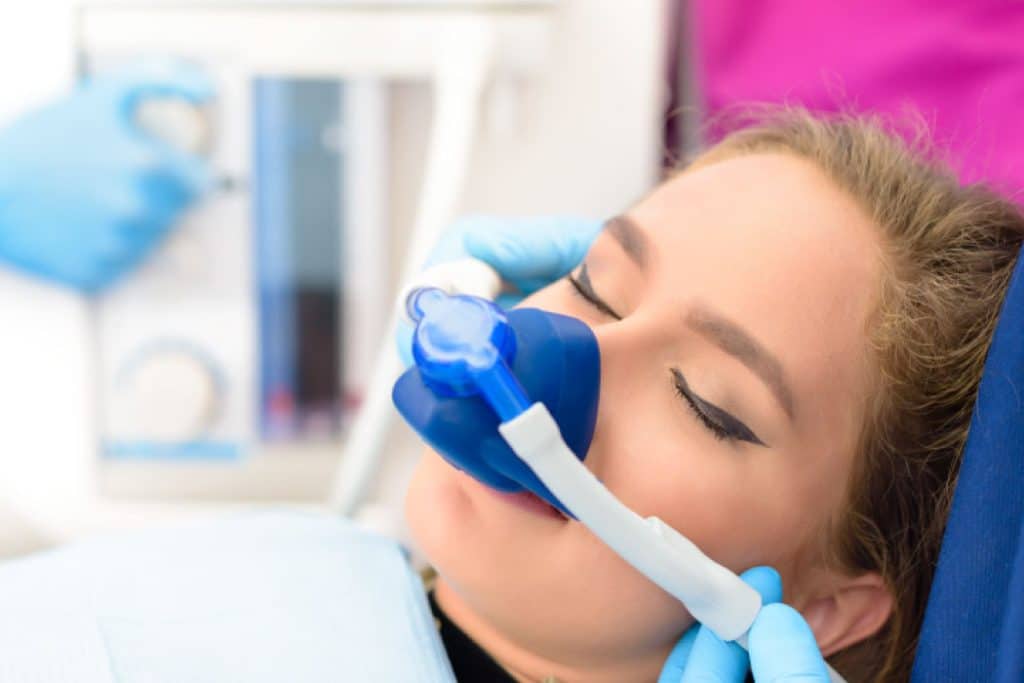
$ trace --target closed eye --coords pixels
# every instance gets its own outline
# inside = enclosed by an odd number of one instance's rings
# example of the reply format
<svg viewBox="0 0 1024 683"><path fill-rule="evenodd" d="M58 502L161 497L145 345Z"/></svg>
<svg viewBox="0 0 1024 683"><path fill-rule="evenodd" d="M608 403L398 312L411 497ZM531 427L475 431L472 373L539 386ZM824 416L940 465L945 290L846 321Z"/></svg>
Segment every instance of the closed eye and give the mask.
<svg viewBox="0 0 1024 683"><path fill-rule="evenodd" d="M578 275L574 276L571 274L567 276L568 281L571 283L576 293L589 303L600 312L611 317L616 320L622 320L622 316L614 311L594 290L589 275L586 263L581 265Z"/></svg>
<svg viewBox="0 0 1024 683"><path fill-rule="evenodd" d="M701 423L718 439L736 441L741 441L763 446L768 446L743 423L729 413L706 401L698 396L691 390L682 373L677 369L672 367L671 372L674 386L677 393L683 400Z"/></svg>
<svg viewBox="0 0 1024 683"><path fill-rule="evenodd" d="M677 393L694 415L717 439L746 442L761 446L768 446L759 437L742 422L729 413L706 401L692 391L682 373L675 367L671 370L674 387ZM567 278L577 294L599 312L616 320L623 320L622 316L614 310L594 291L585 262L580 268L577 275L569 274Z"/></svg>

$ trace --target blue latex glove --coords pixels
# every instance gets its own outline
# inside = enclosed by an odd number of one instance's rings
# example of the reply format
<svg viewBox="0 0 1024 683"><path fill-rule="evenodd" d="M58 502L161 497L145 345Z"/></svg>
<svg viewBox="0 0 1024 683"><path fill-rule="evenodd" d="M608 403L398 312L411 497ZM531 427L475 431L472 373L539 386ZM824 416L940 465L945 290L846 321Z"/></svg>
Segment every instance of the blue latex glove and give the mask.
<svg viewBox="0 0 1024 683"><path fill-rule="evenodd" d="M749 633L749 654L735 643L725 643L703 626L691 628L671 653L659 678L659 683L691 683L711 681L722 683L743 683L750 668L755 681L815 683L830 683L825 662L818 648L812 631L800 614L790 607L781 603L782 586L777 573L769 567L758 567L747 572L741 577L760 592L765 603Z"/></svg>
<svg viewBox="0 0 1024 683"><path fill-rule="evenodd" d="M603 226L603 221L574 217L552 217L510 218L490 216L470 216L456 221L446 232L432 252L424 268L469 257L480 259L495 269L504 280L518 291L499 296L497 303L504 308L511 308L524 297L565 276L580 263ZM411 365L411 328L404 324L399 326L396 337L399 353L407 367Z"/></svg>
<svg viewBox="0 0 1024 683"><path fill-rule="evenodd" d="M213 184L210 172L201 160L139 130L134 123L135 106L147 97L174 97L198 104L213 97L212 84L197 68L178 62L154 62L84 82L68 97L27 115L0 132L0 260L23 271L88 292L97 291L137 264L158 243L183 209Z"/></svg>
<svg viewBox="0 0 1024 683"><path fill-rule="evenodd" d="M518 291L504 295L497 302L505 308L515 305L524 297L565 276L580 263L603 226L603 221L574 217L556 217L506 218L490 216L471 216L458 220L440 242L428 261L428 266L469 256L482 260L491 266Z"/></svg>

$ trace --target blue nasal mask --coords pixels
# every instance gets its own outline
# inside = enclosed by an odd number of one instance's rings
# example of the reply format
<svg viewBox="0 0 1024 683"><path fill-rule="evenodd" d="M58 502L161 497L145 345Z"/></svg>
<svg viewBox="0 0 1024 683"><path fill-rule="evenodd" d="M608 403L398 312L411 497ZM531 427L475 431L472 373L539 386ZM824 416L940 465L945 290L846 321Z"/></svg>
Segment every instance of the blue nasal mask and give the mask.
<svg viewBox="0 0 1024 683"><path fill-rule="evenodd" d="M412 346L415 365L404 373L393 389L393 400L403 417L446 461L493 488L510 493L527 489L563 511L569 512L534 472L517 456L497 430L500 423L515 418L537 401L543 404L554 419L567 446L580 461L585 458L595 427L600 383L600 359L597 341L589 327L575 318L528 308L505 311L485 299L469 296L449 296L437 288L416 289L406 300L407 315L416 323Z"/></svg>

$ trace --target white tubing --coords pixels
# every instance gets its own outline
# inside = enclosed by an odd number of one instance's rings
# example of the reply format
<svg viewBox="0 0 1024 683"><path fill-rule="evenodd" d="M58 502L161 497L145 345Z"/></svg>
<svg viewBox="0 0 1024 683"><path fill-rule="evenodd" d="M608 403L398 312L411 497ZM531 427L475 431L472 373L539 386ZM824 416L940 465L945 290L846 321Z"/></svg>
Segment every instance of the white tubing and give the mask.
<svg viewBox="0 0 1024 683"><path fill-rule="evenodd" d="M565 444L554 420L543 404L536 403L521 415L499 426L499 431L515 452L537 475L552 492L579 520L624 559L685 605L693 616L724 640L734 641L748 630L761 607L761 596L732 572L709 558L693 543L655 517L644 519L626 507L599 482Z"/></svg>
<svg viewBox="0 0 1024 683"><path fill-rule="evenodd" d="M736 642L747 650L747 634L762 606L760 594L731 571L710 558L688 539L656 517L642 518L624 505L600 483L566 445L554 420L543 404L537 402L521 415L499 426L499 431L512 449L531 469L576 518L627 562L685 605L695 619L712 630L722 640ZM832 683L846 683L841 676L826 664Z"/></svg>

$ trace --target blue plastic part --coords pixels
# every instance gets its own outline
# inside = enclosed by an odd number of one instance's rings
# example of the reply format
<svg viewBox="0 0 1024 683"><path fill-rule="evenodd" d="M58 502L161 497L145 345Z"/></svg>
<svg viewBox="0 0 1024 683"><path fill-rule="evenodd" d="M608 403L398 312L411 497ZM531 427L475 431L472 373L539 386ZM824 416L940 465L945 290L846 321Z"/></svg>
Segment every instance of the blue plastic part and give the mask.
<svg viewBox="0 0 1024 683"><path fill-rule="evenodd" d="M529 490L568 514L566 509L498 434L498 425L508 419L497 412L517 412L537 401L545 405L559 426L563 439L580 461L585 458L595 427L600 385L600 357L597 341L589 327L575 318L533 309L517 309L505 312L484 299L413 294L409 315L420 318L414 338L414 357L417 364L406 371L394 385L393 401L405 420L449 463L487 485L504 492ZM476 347L467 340L497 340L491 353ZM474 392L467 388L471 380L482 382ZM469 350L468 357L456 357L456 350ZM492 369L504 366L512 373ZM450 353L450 363L440 362ZM497 377L497 387L488 386ZM500 397L507 390L512 396Z"/></svg>
<svg viewBox="0 0 1024 683"><path fill-rule="evenodd" d="M531 402L507 365L515 355L515 340L504 311L485 299L462 295L450 296L440 289L427 287L412 291L406 302L407 312L416 325L412 341L413 360L429 383L441 394L447 396L466 396L482 394L503 422L512 419L528 409Z"/></svg>

